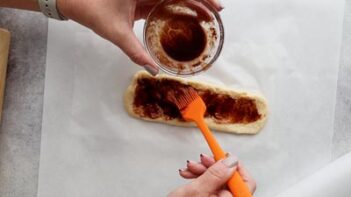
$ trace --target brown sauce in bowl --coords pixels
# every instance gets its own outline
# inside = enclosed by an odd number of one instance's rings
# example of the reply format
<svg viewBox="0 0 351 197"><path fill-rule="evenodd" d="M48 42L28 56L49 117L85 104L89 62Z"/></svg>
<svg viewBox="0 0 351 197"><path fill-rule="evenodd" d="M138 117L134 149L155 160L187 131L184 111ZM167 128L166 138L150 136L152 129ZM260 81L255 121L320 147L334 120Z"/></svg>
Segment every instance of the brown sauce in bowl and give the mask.
<svg viewBox="0 0 351 197"><path fill-rule="evenodd" d="M178 61L189 61L194 59L200 56L204 50L206 46L207 40L206 35L197 17L189 15L177 15L168 20L163 28L161 33L160 40L162 46L167 55L174 59Z"/></svg>

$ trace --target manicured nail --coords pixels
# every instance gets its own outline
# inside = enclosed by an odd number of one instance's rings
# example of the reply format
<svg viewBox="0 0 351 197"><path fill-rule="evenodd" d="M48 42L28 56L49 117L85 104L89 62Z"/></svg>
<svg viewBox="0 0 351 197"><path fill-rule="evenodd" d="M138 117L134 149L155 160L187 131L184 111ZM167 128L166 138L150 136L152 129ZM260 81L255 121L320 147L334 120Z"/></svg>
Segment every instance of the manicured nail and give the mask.
<svg viewBox="0 0 351 197"><path fill-rule="evenodd" d="M186 170L184 169L179 169L179 173L183 172L184 171Z"/></svg>
<svg viewBox="0 0 351 197"><path fill-rule="evenodd" d="M200 158L209 157L208 155L204 154L200 154Z"/></svg>
<svg viewBox="0 0 351 197"><path fill-rule="evenodd" d="M220 10L223 10L224 8L224 7L221 1L219 0L218 1L218 5Z"/></svg>
<svg viewBox="0 0 351 197"><path fill-rule="evenodd" d="M187 160L187 164L190 165L191 164L195 164L196 162L189 160Z"/></svg>
<svg viewBox="0 0 351 197"><path fill-rule="evenodd" d="M144 67L143 65L144 69L152 75L155 76L159 73L159 70L156 68L149 65L144 65Z"/></svg>
<svg viewBox="0 0 351 197"><path fill-rule="evenodd" d="M223 164L227 166L229 168L233 168L238 165L238 158L235 156L228 154L226 154L226 159L222 160Z"/></svg>

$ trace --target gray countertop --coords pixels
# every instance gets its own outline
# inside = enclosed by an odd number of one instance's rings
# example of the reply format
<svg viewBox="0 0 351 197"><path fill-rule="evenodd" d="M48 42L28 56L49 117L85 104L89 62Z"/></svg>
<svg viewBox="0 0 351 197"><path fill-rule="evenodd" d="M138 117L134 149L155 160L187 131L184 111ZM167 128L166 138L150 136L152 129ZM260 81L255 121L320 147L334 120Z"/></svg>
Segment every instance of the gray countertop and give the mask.
<svg viewBox="0 0 351 197"><path fill-rule="evenodd" d="M0 197L37 197L37 192L40 151L41 128L43 104L43 99L45 79L45 65L47 37L47 19L38 13L0 8L0 27L6 28L10 30L12 34L11 48L8 67L3 117L0 130ZM335 124L333 142L333 158L335 159L346 153L351 151L351 0L346 0L343 40L341 53L338 85L335 114Z"/></svg>
<svg viewBox="0 0 351 197"><path fill-rule="evenodd" d="M12 34L10 54L7 74L3 116L0 133L0 197L24 197L26 196L35 197L37 192L40 151L41 128L45 74L47 31L47 19L39 13L25 12L23 11L0 8L0 27L9 29Z"/></svg>

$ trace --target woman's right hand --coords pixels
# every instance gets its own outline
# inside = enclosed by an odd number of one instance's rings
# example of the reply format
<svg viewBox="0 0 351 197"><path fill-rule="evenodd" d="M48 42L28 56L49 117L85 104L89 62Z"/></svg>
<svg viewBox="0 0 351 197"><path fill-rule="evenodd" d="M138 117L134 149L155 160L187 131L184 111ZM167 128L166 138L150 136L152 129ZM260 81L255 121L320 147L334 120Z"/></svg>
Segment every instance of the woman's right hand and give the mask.
<svg viewBox="0 0 351 197"><path fill-rule="evenodd" d="M159 71L158 67L149 54L145 50L143 44L138 39L133 30L134 22L137 20L146 18L150 11L160 0L57 0L57 6L62 15L83 25L89 28L102 37L110 41L120 48L129 58L137 64L143 67L152 74L156 75ZM223 8L219 2L219 0L207 0L218 12Z"/></svg>

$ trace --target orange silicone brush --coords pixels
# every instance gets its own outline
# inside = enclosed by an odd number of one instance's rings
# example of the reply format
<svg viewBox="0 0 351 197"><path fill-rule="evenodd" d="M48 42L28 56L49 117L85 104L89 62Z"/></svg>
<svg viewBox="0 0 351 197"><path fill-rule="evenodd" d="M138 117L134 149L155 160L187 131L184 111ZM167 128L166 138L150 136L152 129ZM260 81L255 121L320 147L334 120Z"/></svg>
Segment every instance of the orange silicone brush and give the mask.
<svg viewBox="0 0 351 197"><path fill-rule="evenodd" d="M194 89L190 88L185 90L180 94L174 95L169 96L169 100L171 100L178 108L180 110L183 117L186 121L191 121L195 122L200 129L208 144L213 154L216 161L225 158L225 154L226 154L216 140L214 136L207 126L204 120L204 115L206 111L206 106L204 102ZM238 172L236 171L228 182L227 184L230 190L235 197L253 197L247 186L242 179Z"/></svg>

